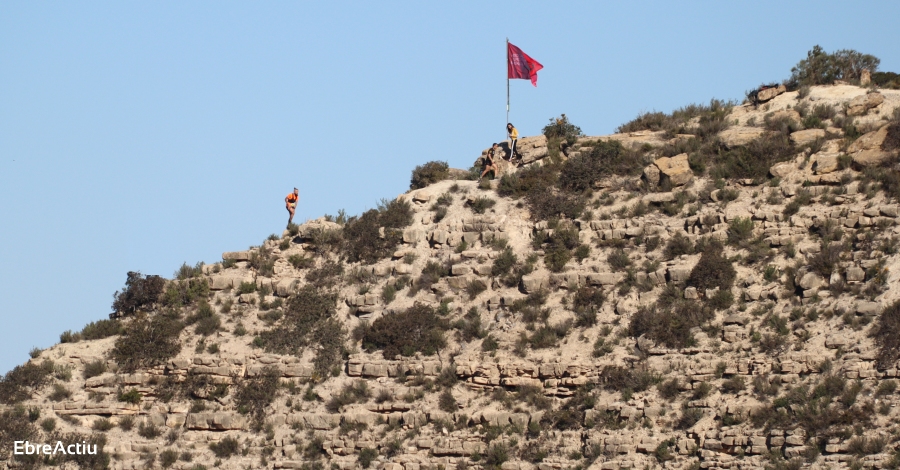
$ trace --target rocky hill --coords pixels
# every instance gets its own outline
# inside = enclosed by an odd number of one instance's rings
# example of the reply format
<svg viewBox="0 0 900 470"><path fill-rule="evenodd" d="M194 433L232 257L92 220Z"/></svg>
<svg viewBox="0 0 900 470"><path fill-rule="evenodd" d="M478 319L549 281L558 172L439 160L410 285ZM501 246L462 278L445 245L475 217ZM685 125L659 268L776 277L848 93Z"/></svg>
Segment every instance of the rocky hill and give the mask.
<svg viewBox="0 0 900 470"><path fill-rule="evenodd" d="M329 216L296 226L250 250L224 253L220 264L181 267L172 280L132 273L115 301L116 318L94 322L80 332L64 332L58 345L39 352L0 380L0 468L254 468L501 469L626 468L897 468L900 435L897 382L900 371L900 257L898 253L900 92L838 85L761 91L758 104L690 106L668 115L648 112L610 136L585 137L564 118L550 123L543 136L521 139L522 164L500 163L501 178L480 182L436 164L417 169L412 190L357 217ZM94 455L13 455L13 441L97 444Z"/></svg>

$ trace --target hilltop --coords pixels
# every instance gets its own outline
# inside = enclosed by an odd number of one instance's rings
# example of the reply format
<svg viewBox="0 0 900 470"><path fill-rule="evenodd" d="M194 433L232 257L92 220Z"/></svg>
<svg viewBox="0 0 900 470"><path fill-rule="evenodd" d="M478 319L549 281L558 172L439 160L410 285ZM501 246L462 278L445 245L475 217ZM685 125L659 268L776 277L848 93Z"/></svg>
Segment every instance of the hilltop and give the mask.
<svg viewBox="0 0 900 470"><path fill-rule="evenodd" d="M900 311L900 256L898 252L900 91L842 84L763 89L754 105L718 102L641 116L607 136L585 136L563 117L551 121L542 136L521 138L522 165L501 164L501 178L478 182L435 161L413 171L413 189L357 217L328 216L293 227L249 250L224 253L220 263L182 267L171 280L131 272L114 305L119 315L61 335L61 343L39 352L0 381L2 468L32 468L42 463L37 456L11 456L11 440L91 442L103 448L97 456L58 456L50 463L88 468L376 468L388 470L431 468L559 469L564 468L897 468Z"/></svg>

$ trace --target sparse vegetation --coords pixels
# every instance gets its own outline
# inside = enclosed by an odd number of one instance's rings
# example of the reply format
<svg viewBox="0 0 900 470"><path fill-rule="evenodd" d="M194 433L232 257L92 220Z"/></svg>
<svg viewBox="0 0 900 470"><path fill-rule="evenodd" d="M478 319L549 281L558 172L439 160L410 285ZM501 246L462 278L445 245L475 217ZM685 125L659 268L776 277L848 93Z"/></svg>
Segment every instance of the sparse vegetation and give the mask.
<svg viewBox="0 0 900 470"><path fill-rule="evenodd" d="M423 188L427 186L446 179L449 177L449 165L443 161L429 161L431 162L416 166L412 173L410 184L410 189L416 189Z"/></svg>
<svg viewBox="0 0 900 470"><path fill-rule="evenodd" d="M382 350L383 356L387 359L392 359L397 355L410 356L418 352L428 355L434 354L445 345L444 332L448 327L447 322L438 317L434 309L424 304L416 303L415 305L401 312L383 315L374 321L364 333L362 339L363 347L367 350Z"/></svg>
<svg viewBox="0 0 900 470"><path fill-rule="evenodd" d="M114 295L114 301L111 308L120 315L131 315L143 308L152 306L159 298L163 291L165 284L165 280L159 276L153 275L145 276L138 272L133 272L129 271L127 276L125 287L121 292L117 291Z"/></svg>
<svg viewBox="0 0 900 470"><path fill-rule="evenodd" d="M336 299L333 294L321 291L307 284L288 300L283 316L278 320L273 328L261 332L254 343L267 351L283 354L290 354L300 357L307 348L316 347L314 366L322 378L326 377L334 368L338 367L344 351L345 333L341 323L335 318L335 309Z"/></svg>

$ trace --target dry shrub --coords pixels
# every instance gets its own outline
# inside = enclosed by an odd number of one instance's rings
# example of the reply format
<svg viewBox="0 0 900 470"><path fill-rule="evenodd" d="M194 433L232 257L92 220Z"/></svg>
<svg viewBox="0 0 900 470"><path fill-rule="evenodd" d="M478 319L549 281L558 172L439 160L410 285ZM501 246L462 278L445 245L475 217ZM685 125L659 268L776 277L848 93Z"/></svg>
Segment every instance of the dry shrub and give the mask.
<svg viewBox="0 0 900 470"><path fill-rule="evenodd" d="M446 179L449 177L449 166L447 162L443 161L431 161L421 165L416 166L412 173L410 183L410 189L416 189L423 188L427 186Z"/></svg>
<svg viewBox="0 0 900 470"><path fill-rule="evenodd" d="M184 326L182 322L174 318L164 315L155 315L151 317L143 316L136 319L126 327L122 334L116 341L111 354L113 359L126 371L133 371L139 368L148 367L161 364L178 354L181 350L180 333Z"/></svg>
<svg viewBox="0 0 900 470"><path fill-rule="evenodd" d="M52 361L46 360L39 365L32 362L17 366L5 374L0 381L0 403L11 404L30 399L32 392L40 388L47 383L54 368Z"/></svg>
<svg viewBox="0 0 900 470"><path fill-rule="evenodd" d="M283 317L276 324L274 328L262 332L255 342L267 351L282 354L290 354L300 357L308 347L316 347L316 356L314 360L315 370L323 377L339 365L343 352L345 334L340 322L335 318L336 297L330 293L322 291L313 286L307 285L288 300Z"/></svg>
<svg viewBox="0 0 900 470"><path fill-rule="evenodd" d="M159 276L154 275L144 276L139 272L128 271L127 275L126 284L124 289L115 293L112 308L118 315L127 315L135 313L139 308L150 306L158 300L163 291L165 284L165 280Z"/></svg>
<svg viewBox="0 0 900 470"><path fill-rule="evenodd" d="M237 409L240 413L250 415L255 429L261 428L266 415L266 408L274 401L277 391L281 374L277 368L272 366L267 366L261 370L260 374L254 377L243 380L238 386L234 396Z"/></svg>
<svg viewBox="0 0 900 470"><path fill-rule="evenodd" d="M615 175L623 176L639 174L646 163L642 155L624 147L618 140L596 141L590 153L577 156L566 161L562 166L558 185L564 190L579 193L593 188L594 183L604 178Z"/></svg>
<svg viewBox="0 0 900 470"><path fill-rule="evenodd" d="M700 259L691 272L687 281L687 285L695 287L702 293L707 289L712 289L717 287L722 290L730 290L736 277L736 272L731 261L723 255L724 249L720 243L713 241L706 244Z"/></svg>
<svg viewBox="0 0 900 470"><path fill-rule="evenodd" d="M402 312L384 315L375 320L364 332L362 342L365 349L370 351L380 349L385 359L393 359L396 355L411 356L418 352L428 355L434 354L445 345L444 332L448 327L447 322L438 317L434 309L427 305L418 303Z"/></svg>
<svg viewBox="0 0 900 470"><path fill-rule="evenodd" d="M883 369L891 367L900 357L900 300L885 308L879 318L875 326L871 331L870 336L874 338L875 342L879 349L876 358L876 363L879 369Z"/></svg>
<svg viewBox="0 0 900 470"><path fill-rule="evenodd" d="M343 227L343 251L349 261L371 263L390 256L402 239L401 229L409 225L412 221L412 209L409 203L403 200L395 200L388 202L382 202L377 209L372 209L357 217L351 217ZM383 237L381 233L382 227L384 231Z"/></svg>
<svg viewBox="0 0 900 470"><path fill-rule="evenodd" d="M712 309L695 301L681 299L667 306L656 305L649 307L643 307L634 314L628 328L629 335L636 338L642 336L669 347L678 348L692 346L695 342L690 330L707 322L715 315Z"/></svg>

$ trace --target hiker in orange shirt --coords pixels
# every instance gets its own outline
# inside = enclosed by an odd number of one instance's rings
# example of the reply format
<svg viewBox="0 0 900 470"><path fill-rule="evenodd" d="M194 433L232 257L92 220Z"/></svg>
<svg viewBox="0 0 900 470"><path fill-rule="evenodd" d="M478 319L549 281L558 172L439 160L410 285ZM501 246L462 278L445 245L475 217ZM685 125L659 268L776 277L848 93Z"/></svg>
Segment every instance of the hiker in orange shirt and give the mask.
<svg viewBox="0 0 900 470"><path fill-rule="evenodd" d="M295 213L295 209L299 198L299 190L295 187L292 193L289 193L285 198L286 208L290 215L288 223L288 228L292 222Z"/></svg>

